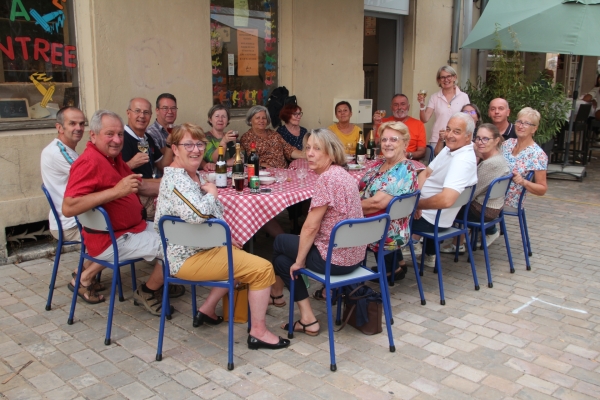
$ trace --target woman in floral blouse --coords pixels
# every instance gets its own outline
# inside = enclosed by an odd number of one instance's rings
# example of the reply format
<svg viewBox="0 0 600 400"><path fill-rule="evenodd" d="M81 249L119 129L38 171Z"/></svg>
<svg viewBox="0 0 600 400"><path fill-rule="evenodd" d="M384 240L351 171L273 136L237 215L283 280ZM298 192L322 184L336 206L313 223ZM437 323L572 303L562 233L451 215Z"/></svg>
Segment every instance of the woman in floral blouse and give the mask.
<svg viewBox="0 0 600 400"><path fill-rule="evenodd" d="M274 244L273 261L277 280L271 291L272 304L282 308L287 303L282 299L284 285L289 289L295 271L306 267L318 273L325 273L326 258L332 229L339 222L346 219L363 218L357 186L354 180L343 167L346 163L343 145L333 132L326 129L311 130L305 135L303 147L306 151L309 169L319 175L314 188L314 192L307 218L302 228L300 236L288 234L282 234L276 237ZM300 313L300 319L294 323L293 330L312 336L318 335L320 328L309 301L307 289L302 279L293 280L295 287L295 297ZM345 248L337 248L333 250L331 261L331 275L342 275L350 273L360 266L364 258L366 246ZM281 327L288 331L288 324Z"/></svg>
<svg viewBox="0 0 600 400"><path fill-rule="evenodd" d="M419 170L425 168L422 164L406 159L405 149L410 139L410 135L407 126L401 122L390 121L382 124L379 128L378 133L381 138L381 149L384 159L380 160L363 176L359 187L362 200L361 204L365 216L371 216L385 212L387 206L394 197L415 192L419 187L417 174ZM397 250L407 243L410 237L409 222L409 217L391 221L386 241L385 250ZM389 253L384 258L389 277L394 270L395 275L394 280L400 280L404 278L407 270L401 251L396 251L398 266L392 265L395 254ZM378 250L377 242L368 246L374 251Z"/></svg>
<svg viewBox="0 0 600 400"><path fill-rule="evenodd" d="M535 195L539 196L543 196L547 190L546 174L548 158L544 151L536 144L533 137L538 127L541 117L539 112L529 107L525 107L519 112L515 124L517 139L509 139L504 142L502 148L502 152L511 172L513 173L513 178L507 194L505 204L511 207L517 208L519 197L523 188ZM529 171L535 171L533 181L527 181L525 177Z"/></svg>
<svg viewBox="0 0 600 400"><path fill-rule="evenodd" d="M240 142L246 154L249 155L251 150L251 143L255 143L261 166L275 168L287 168L288 163L294 159L305 158L304 153L288 143L282 138L280 134L267 127L271 124L271 119L267 109L262 106L254 106L248 110L246 118L246 124L252 128L241 137Z"/></svg>
<svg viewBox="0 0 600 400"><path fill-rule="evenodd" d="M218 194L216 186L212 183L201 181L197 172L206 146L207 140L201 128L196 125L185 123L175 128L172 134L174 160L170 167L165 168L160 187L156 210L156 221L165 215L177 216L188 223L200 224L211 218L223 219L223 204L217 199ZM265 318L271 287L275 281L272 265L268 261L241 250L242 245L232 238L233 250L234 277L237 281L249 284L249 299L252 327L247 341L249 349L267 348L272 350L289 346L289 340L279 338L266 329ZM211 248L191 247L169 244L167 250L167 255L171 275L183 279L196 281L215 280L224 280L228 278L228 261L227 250L225 246ZM222 323L223 318L215 314L215 309L219 300L227 293L228 289L214 287L198 311L192 324L196 327L204 323L215 325Z"/></svg>

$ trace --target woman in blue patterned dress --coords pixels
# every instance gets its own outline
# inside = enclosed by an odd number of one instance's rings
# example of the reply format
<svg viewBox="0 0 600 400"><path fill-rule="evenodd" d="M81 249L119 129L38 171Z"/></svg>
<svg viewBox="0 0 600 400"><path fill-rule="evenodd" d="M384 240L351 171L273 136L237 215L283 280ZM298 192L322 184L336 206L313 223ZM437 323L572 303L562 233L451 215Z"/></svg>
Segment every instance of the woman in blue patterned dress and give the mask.
<svg viewBox="0 0 600 400"><path fill-rule="evenodd" d="M280 112L279 117L285 123L276 129L279 134L285 141L299 150L303 150L303 138L307 132L306 128L300 126L300 121L303 115L302 108L296 104L286 104Z"/></svg>
<svg viewBox="0 0 600 400"><path fill-rule="evenodd" d="M407 126L400 122L391 121L380 125L378 134L381 139L381 149L384 159L378 161L361 179L360 186L361 203L365 217L371 216L385 212L387 205L394 197L411 193L420 188L417 174L421 167L411 160L406 159L405 149L410 139L410 135ZM410 236L409 217L391 221L385 246L387 251L399 249L408 242ZM392 266L394 254L391 253L385 256L386 270L390 276L392 270L395 274L395 280L400 280L404 278L406 271L406 267L401 251L396 251L399 266ZM377 244L372 244L368 246L373 250L378 251Z"/></svg>
<svg viewBox="0 0 600 400"><path fill-rule="evenodd" d="M547 190L546 171L547 170L548 158L544 151L536 144L533 138L539 124L541 117L539 112L529 107L525 107L519 112L515 124L517 139L509 139L504 142L502 148L502 152L511 172L513 173L513 178L507 194L505 204L511 207L517 208L520 194L523 188L535 195L540 196L544 195ZM534 178L531 182L524 179L529 171L534 171Z"/></svg>

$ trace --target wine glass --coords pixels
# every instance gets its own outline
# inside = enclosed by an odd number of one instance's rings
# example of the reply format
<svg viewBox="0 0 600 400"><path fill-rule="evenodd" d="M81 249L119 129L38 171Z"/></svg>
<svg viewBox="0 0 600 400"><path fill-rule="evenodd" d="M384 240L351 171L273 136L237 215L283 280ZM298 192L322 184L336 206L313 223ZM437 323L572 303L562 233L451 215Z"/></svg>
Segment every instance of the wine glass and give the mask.
<svg viewBox="0 0 600 400"><path fill-rule="evenodd" d="M300 178L301 182L301 186L304 187L305 183L304 179L305 179L307 175L307 170L302 168L301 168L296 171L296 173L299 180Z"/></svg>
<svg viewBox="0 0 600 400"><path fill-rule="evenodd" d="M286 179L285 170L281 169L276 169L274 173L274 176L277 183L279 183L279 191L282 192L283 190L282 185L283 187L283 181Z"/></svg>
<svg viewBox="0 0 600 400"><path fill-rule="evenodd" d="M138 150L142 153L148 153L149 147L148 141L147 141L145 137L142 137L138 142Z"/></svg>

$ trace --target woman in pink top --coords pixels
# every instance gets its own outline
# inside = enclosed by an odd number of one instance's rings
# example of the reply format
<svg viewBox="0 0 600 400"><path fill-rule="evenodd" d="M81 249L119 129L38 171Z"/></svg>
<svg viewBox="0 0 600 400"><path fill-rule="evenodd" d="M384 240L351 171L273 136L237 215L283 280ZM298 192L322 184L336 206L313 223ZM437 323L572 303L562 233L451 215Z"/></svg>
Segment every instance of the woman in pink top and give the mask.
<svg viewBox="0 0 600 400"><path fill-rule="evenodd" d="M283 307L287 304L283 299L283 286L289 289L294 271L307 267L312 271L324 274L329 241L333 227L342 220L364 218L357 183L344 168L346 159L343 145L337 136L328 129L318 129L307 132L303 141L309 168L319 176L315 184L309 212L300 235L280 234L275 238L273 256L273 261L276 277L276 281L271 290L272 306ZM293 330L312 336L318 335L320 328L309 301L307 289L302 279L295 279L295 297L301 317L294 324ZM365 256L366 246L345 248L337 248L333 250L331 261L331 275L342 275L350 273L360 266ZM288 324L281 327L288 331Z"/></svg>
<svg viewBox="0 0 600 400"><path fill-rule="evenodd" d="M440 135L444 135L447 123L452 115L461 111L463 106L470 103L468 95L460 90L456 84L457 74L453 68L445 65L440 68L437 73L436 79L441 90L433 94L429 101L427 107L425 107L425 100L426 94L418 94L418 101L420 105L420 120L426 124L435 112L435 120L432 131L430 141L430 145L435 148Z"/></svg>

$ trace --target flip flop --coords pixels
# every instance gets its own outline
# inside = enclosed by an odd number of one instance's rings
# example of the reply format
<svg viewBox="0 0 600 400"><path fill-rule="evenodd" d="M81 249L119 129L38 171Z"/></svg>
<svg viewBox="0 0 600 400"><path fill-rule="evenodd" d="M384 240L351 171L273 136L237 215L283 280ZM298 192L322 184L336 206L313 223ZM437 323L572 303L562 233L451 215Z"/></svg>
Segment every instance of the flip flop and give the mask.
<svg viewBox="0 0 600 400"><path fill-rule="evenodd" d="M82 299L89 304L97 304L105 301L105 298L100 296L99 294L91 290L91 285L87 287L81 284L80 285L77 295ZM70 282L68 285L69 290L74 291L74 287ZM86 292L88 294L88 298L85 297Z"/></svg>
<svg viewBox="0 0 600 400"><path fill-rule="evenodd" d="M318 319L313 322L308 324L304 324L299 320L298 320L294 323L294 327L293 331L296 332L300 332L310 336L318 336L320 333L320 329L316 331L310 331L306 330L306 328L313 325L318 323ZM289 324L285 324L282 328L284 330L288 331L289 329ZM297 324L301 325L301 328L296 328Z"/></svg>
<svg viewBox="0 0 600 400"><path fill-rule="evenodd" d="M276 303L275 300L281 299L285 296L283 294L279 296L274 296L270 295L271 301L270 305L272 305L279 308L285 307L287 304L284 300L283 303Z"/></svg>
<svg viewBox="0 0 600 400"><path fill-rule="evenodd" d="M319 301L327 302L327 297L323 296L323 292L325 289L324 285L323 287L322 287L313 293L313 298ZM332 302L332 305L336 305L337 303L337 299L334 298Z"/></svg>

